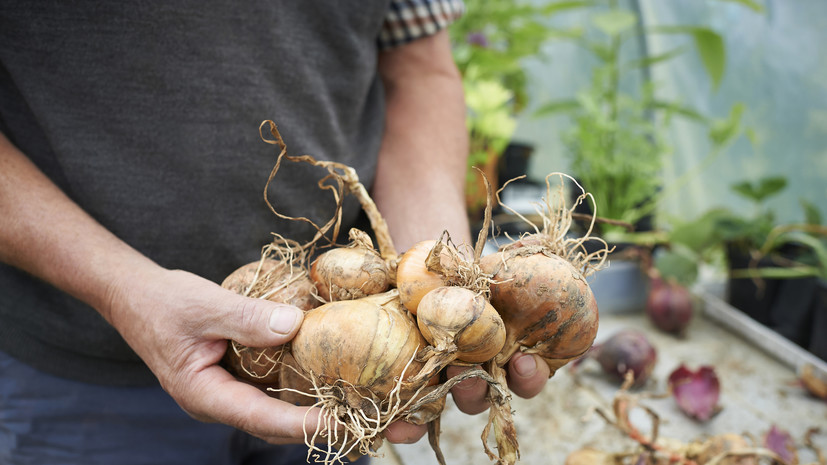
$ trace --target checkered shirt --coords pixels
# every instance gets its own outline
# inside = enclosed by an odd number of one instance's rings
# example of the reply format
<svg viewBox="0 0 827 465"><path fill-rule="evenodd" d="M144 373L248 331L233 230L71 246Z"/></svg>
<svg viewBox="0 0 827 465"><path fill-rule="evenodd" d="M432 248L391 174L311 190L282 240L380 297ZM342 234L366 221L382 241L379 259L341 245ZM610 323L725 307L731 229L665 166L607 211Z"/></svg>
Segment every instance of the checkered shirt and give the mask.
<svg viewBox="0 0 827 465"><path fill-rule="evenodd" d="M378 40L379 49L384 50L410 42L414 40L434 34L443 29L461 17L466 9L462 0L391 0L388 12Z"/></svg>

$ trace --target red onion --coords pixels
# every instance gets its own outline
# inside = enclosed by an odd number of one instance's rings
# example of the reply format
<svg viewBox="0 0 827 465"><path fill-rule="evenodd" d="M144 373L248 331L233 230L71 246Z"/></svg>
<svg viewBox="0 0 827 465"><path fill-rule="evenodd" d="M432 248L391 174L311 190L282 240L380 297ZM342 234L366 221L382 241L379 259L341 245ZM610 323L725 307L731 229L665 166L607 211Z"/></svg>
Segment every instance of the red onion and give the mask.
<svg viewBox="0 0 827 465"><path fill-rule="evenodd" d="M702 366L696 371L689 370L685 365L681 364L678 368L671 373L668 379L668 384L679 407L686 415L701 421L706 421L720 411L718 403L720 392L720 382L712 366Z"/></svg>
<svg viewBox="0 0 827 465"><path fill-rule="evenodd" d="M627 372L631 370L634 378L633 386L641 386L647 381L656 363L657 354L655 349L643 332L632 329L624 329L615 333L603 342L592 347L588 356L594 358L601 366L603 371L618 381L623 381Z"/></svg>
<svg viewBox="0 0 827 465"><path fill-rule="evenodd" d="M675 282L664 280L660 278L652 278L651 286L646 305L646 312L651 322L662 331L680 336L684 336L693 315L692 298L687 288Z"/></svg>

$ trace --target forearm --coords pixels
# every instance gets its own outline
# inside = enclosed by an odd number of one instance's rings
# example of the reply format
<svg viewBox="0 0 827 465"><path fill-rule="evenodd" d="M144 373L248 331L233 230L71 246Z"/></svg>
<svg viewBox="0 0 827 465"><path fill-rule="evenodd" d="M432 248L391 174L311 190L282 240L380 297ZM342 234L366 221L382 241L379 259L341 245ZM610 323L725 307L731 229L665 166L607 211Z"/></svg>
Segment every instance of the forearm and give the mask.
<svg viewBox="0 0 827 465"><path fill-rule="evenodd" d="M420 240L437 239L443 230L448 230L455 243L469 242L469 228L464 199L464 185L468 147L463 91L459 74L451 58L444 32L405 46L405 50L384 53L380 63L386 89L386 131L381 148L376 179L372 194L388 225L398 251L402 252Z"/></svg>
<svg viewBox="0 0 827 465"><path fill-rule="evenodd" d="M4 227L0 229L0 261L10 264L52 284L95 308L108 318L110 295L114 292L118 278L133 273L160 268L105 229L72 201L39 170L31 161L0 134L0 218L3 218Z"/></svg>

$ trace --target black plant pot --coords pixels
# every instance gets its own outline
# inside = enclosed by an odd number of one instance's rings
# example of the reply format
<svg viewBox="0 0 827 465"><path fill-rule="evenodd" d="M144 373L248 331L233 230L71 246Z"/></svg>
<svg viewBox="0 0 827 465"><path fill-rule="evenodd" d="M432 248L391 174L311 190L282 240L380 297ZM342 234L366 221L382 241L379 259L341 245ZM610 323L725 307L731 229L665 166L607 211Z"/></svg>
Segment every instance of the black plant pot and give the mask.
<svg viewBox="0 0 827 465"><path fill-rule="evenodd" d="M749 278L730 278L728 284L728 300L731 305L780 335L827 361L827 282L814 277L807 277L780 279L764 278L756 280ZM729 246L727 252L731 270L753 267L779 266L771 259L764 258L756 263L751 262L749 256L734 246ZM785 252L794 255L796 251Z"/></svg>
<svg viewBox="0 0 827 465"><path fill-rule="evenodd" d="M823 360L827 360L827 278L818 280L811 309L812 315L812 323L808 350Z"/></svg>
<svg viewBox="0 0 827 465"><path fill-rule="evenodd" d="M734 307L742 311L761 324L768 326L772 325L771 311L772 303L775 299L781 280L765 278L760 280L749 278L736 278L730 277L728 281L728 302ZM735 245L728 244L726 252L730 270L741 270L756 266L761 267L773 266L772 261L763 257L759 262L753 263L748 253Z"/></svg>
<svg viewBox="0 0 827 465"><path fill-rule="evenodd" d="M530 144L517 142L512 142L507 145L502 156L499 161L498 172L498 185L502 186L508 181L521 176L527 176L531 157L534 151L534 146ZM526 178L520 181L526 181Z"/></svg>

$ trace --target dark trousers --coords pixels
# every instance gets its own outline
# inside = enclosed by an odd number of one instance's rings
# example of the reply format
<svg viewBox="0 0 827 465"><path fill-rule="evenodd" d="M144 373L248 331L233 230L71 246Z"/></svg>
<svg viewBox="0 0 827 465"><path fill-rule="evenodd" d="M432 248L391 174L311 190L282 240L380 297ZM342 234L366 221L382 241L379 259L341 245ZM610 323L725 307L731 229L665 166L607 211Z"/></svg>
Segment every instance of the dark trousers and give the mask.
<svg viewBox="0 0 827 465"><path fill-rule="evenodd" d="M275 446L224 425L203 423L190 418L159 386L145 387L114 387L87 384L56 377L37 371L0 351L0 465L164 465L290 465L307 463L307 449L304 445ZM361 465L367 464L367 458L357 461Z"/></svg>

